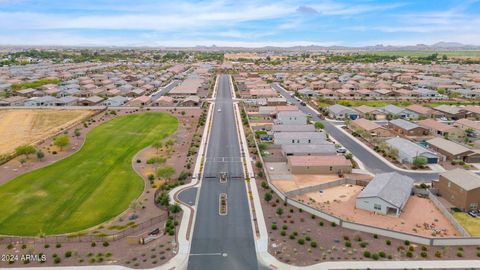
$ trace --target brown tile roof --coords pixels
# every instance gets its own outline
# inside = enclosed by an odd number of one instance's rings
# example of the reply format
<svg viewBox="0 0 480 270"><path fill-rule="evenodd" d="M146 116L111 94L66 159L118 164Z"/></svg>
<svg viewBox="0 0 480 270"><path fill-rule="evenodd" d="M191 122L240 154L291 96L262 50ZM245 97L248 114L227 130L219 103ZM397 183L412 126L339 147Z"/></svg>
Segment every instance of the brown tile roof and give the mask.
<svg viewBox="0 0 480 270"><path fill-rule="evenodd" d="M454 128L456 128L432 119L426 119L424 120L418 121L417 124L424 127L444 132L448 131Z"/></svg>

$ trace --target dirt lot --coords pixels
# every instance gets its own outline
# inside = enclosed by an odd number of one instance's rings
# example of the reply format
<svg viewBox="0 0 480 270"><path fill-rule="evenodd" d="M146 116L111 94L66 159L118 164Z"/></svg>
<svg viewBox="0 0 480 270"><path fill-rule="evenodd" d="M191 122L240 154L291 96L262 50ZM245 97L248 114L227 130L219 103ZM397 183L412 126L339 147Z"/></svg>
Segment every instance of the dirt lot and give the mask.
<svg viewBox="0 0 480 270"><path fill-rule="evenodd" d="M0 110L0 154L6 154L14 151L17 146L24 144L32 143L54 134L62 129L82 120L94 112L90 110L67 110L45 109L21 109L19 110Z"/></svg>
<svg viewBox="0 0 480 270"><path fill-rule="evenodd" d="M355 204L356 198L362 189L362 187L353 185L343 185L324 190L323 193L317 192L308 193L297 196L296 199L343 219L355 222L384 228L399 231L431 237L433 235L438 237L451 236L458 236L460 235L449 221L441 213L429 199L411 196L399 217L379 215L365 210L355 209Z"/></svg>

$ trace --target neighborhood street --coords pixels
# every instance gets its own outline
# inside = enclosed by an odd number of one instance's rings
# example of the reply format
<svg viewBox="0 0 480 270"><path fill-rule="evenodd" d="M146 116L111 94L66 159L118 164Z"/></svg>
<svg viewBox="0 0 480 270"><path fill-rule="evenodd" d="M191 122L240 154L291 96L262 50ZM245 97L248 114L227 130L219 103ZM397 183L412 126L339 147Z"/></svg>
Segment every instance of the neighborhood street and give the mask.
<svg viewBox="0 0 480 270"><path fill-rule="evenodd" d="M347 149L364 164L367 170L374 174L389 172L397 172L411 177L418 182L428 182L438 178L438 173L412 172L406 172L390 167L385 161L368 151L361 145L335 127L335 125L328 121L322 120L319 118L316 112L307 106L302 106L298 100L291 96L287 91L277 84L275 83L271 86L290 102L297 107L303 112L307 114L311 114L313 121L319 121L323 123L325 131L338 142L344 146Z"/></svg>
<svg viewBox="0 0 480 270"><path fill-rule="evenodd" d="M188 269L259 269L255 248L254 239L241 160L240 149L234 117L234 111L229 80L228 76L223 75L218 80L218 91L215 101L214 114L205 163L204 175L199 193L199 197L193 234ZM227 215L219 215L219 196L222 192L228 195ZM220 183L218 175L222 172L228 172L228 179L226 183Z"/></svg>

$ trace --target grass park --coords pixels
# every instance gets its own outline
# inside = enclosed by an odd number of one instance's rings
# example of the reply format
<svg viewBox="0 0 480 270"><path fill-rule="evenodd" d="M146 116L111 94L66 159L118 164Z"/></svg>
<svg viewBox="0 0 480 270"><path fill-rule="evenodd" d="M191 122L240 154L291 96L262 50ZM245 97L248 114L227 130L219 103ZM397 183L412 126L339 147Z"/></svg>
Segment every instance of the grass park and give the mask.
<svg viewBox="0 0 480 270"><path fill-rule="evenodd" d="M135 114L118 117L98 126L89 132L84 145L78 152L64 159L43 168L22 175L0 186L0 235L38 236L69 233L81 231L111 219L123 212L143 192L144 182L133 169L131 164L133 156L142 149L173 134L178 127L178 120L169 114L148 112L149 113Z"/></svg>

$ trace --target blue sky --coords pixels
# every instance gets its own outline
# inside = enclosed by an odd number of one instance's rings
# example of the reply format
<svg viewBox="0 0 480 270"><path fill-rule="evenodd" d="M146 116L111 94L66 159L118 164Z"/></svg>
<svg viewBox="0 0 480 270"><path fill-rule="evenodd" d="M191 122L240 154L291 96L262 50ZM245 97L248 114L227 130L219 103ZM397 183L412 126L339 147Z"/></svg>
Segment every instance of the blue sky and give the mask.
<svg viewBox="0 0 480 270"><path fill-rule="evenodd" d="M441 41L480 45L480 2L476 0L416 0L394 1L370 0L320 0L314 1L266 0L262 1L244 0L181 0L157 1L137 0L133 1L117 0L88 0L80 1L40 0L0 0L0 45L16 45L145 46L186 46L205 45L258 47L262 46L331 45L358 46L382 44L389 45L401 45L430 44Z"/></svg>

